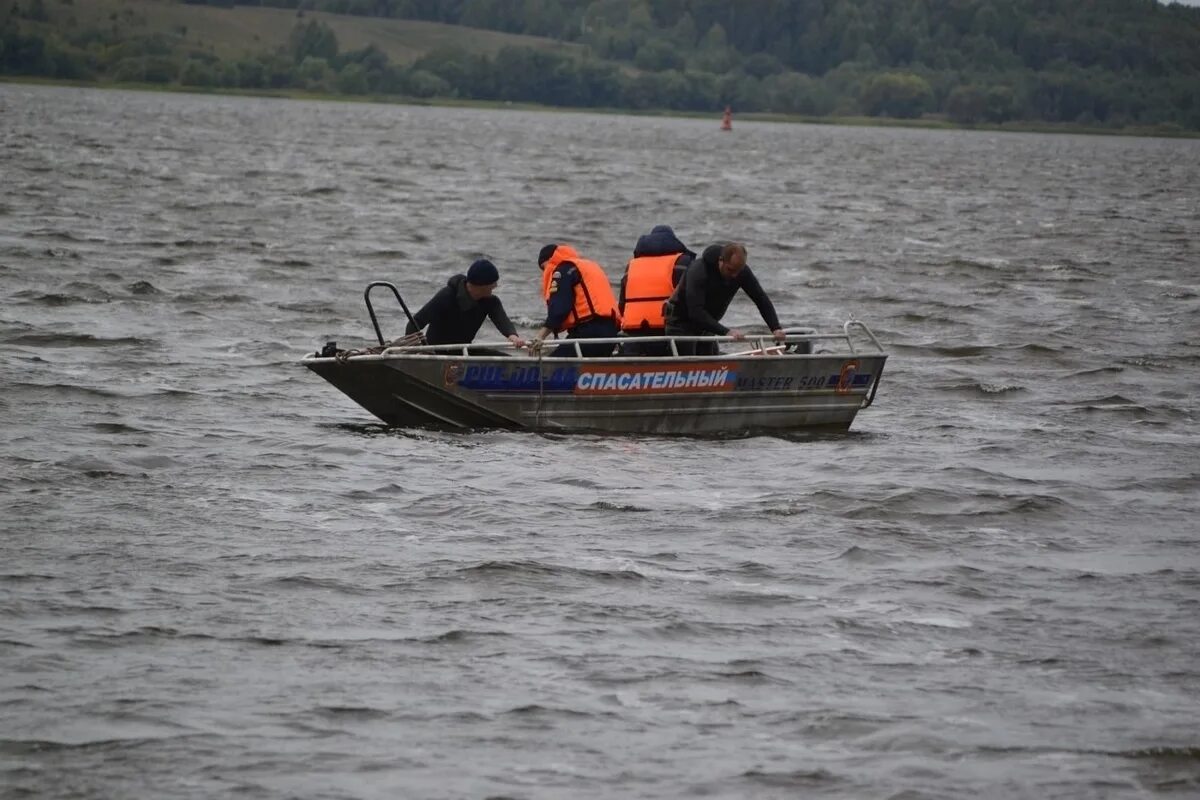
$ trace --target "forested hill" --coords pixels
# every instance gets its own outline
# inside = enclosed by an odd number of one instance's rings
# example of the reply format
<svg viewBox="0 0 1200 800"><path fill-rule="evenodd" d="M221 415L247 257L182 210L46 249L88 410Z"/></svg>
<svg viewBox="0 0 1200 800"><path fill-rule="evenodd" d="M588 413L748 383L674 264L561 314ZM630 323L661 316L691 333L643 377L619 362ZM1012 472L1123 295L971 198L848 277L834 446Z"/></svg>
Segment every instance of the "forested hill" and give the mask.
<svg viewBox="0 0 1200 800"><path fill-rule="evenodd" d="M721 108L805 115L942 116L961 123L1052 122L1121 128L1127 126L1200 129L1200 9L1145 0L253 0L0 0L0 72L77 79L123 80L251 89L303 89L343 93L524 101L570 106L711 111ZM249 24L265 26L233 52L233 34L217 34L222 18L243 33ZM425 34L413 37L413 25L424 25Z"/></svg>

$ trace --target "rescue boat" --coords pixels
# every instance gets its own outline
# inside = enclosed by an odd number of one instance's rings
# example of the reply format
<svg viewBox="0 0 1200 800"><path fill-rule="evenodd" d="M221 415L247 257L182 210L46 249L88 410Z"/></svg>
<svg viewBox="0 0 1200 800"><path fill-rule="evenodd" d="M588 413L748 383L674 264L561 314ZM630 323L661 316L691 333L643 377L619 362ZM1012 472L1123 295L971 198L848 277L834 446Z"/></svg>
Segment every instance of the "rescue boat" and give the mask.
<svg viewBox="0 0 1200 800"><path fill-rule="evenodd" d="M849 319L837 330L822 333L809 328L789 328L783 341L777 343L769 333L749 335L742 341L726 337L624 337L582 340L588 343L612 342L613 356L583 358L572 339L543 348L517 350L507 341L441 345L385 342L369 297L372 287L389 287L409 314L394 285L378 281L369 285L364 294L379 345L359 350L341 350L333 343L300 361L386 424L405 427L470 430L492 428L554 432L710 436L742 435L771 432L848 430L860 410L873 404L888 354L865 322ZM666 342L674 355L683 341L717 342L723 352L702 356L644 356L625 353L630 342ZM574 355L552 356L555 345L572 345Z"/></svg>

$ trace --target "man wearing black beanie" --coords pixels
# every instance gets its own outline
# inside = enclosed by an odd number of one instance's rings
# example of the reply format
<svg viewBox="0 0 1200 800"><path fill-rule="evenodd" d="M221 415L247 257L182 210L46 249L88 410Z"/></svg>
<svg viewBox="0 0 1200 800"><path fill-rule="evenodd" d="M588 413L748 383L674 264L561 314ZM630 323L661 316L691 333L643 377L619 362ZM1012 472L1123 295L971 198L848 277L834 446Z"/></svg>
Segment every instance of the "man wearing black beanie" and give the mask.
<svg viewBox="0 0 1200 800"><path fill-rule="evenodd" d="M407 326L406 335L428 327L424 338L429 345L472 343L485 318L490 318L498 330L516 347L525 347L525 342L516 332L515 327L508 317L499 298L492 293L499 280L498 268L489 260L479 259L472 263L465 274L456 274L414 315L415 325L411 322Z"/></svg>

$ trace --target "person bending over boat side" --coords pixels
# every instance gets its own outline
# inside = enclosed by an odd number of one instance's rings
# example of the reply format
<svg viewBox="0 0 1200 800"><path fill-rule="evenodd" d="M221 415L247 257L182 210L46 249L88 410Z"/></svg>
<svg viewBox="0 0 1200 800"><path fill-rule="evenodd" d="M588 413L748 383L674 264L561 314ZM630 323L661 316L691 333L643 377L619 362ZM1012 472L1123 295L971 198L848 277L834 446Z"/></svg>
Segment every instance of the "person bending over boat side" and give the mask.
<svg viewBox="0 0 1200 800"><path fill-rule="evenodd" d="M538 253L538 263L542 271L542 294L547 306L547 318L530 347L538 348L550 333L568 332L567 340L617 337L619 328L620 316L610 282L600 265L593 261L582 258L574 248L565 244L548 244ZM580 344L583 357L604 357L612 354L615 345L611 342L590 345ZM576 353L574 345L562 344L551 353L551 357L574 357Z"/></svg>
<svg viewBox="0 0 1200 800"><path fill-rule="evenodd" d="M480 259L472 263L465 274L454 275L414 316L415 325L410 320L405 334L411 334L428 326L425 336L426 342L433 345L456 344L468 344L474 340L485 318L490 318L498 330L516 347L525 347L525 341L520 337L505 311L500 298L492 294L499 279L498 269L490 260Z"/></svg>
<svg viewBox="0 0 1200 800"><path fill-rule="evenodd" d="M724 326L720 321L736 293L741 289L752 299L777 341L783 341L785 335L773 305L746 262L746 248L739 243L712 245L704 250L701 258L692 262L664 308L667 334L680 336L727 335L737 340L745 338L741 331ZM719 351L715 342L676 342L680 355L716 355Z"/></svg>
<svg viewBox="0 0 1200 800"><path fill-rule="evenodd" d="M663 307L696 254L684 245L669 226L659 225L639 238L621 281L617 304L622 317L622 332L629 337L662 336L665 332L665 321ZM671 351L669 342L630 342L622 345L622 350L625 354L640 356L670 356Z"/></svg>

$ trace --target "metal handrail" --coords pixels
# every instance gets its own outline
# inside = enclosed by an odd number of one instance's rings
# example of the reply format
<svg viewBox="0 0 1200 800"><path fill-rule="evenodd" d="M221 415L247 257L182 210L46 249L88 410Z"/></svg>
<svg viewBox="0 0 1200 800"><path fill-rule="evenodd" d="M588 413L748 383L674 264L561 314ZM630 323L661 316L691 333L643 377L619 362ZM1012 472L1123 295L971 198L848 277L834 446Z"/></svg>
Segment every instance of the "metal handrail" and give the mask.
<svg viewBox="0 0 1200 800"><path fill-rule="evenodd" d="M391 290L408 319L411 325L419 331L419 327L404 301L395 285L385 281L375 281L368 284L364 292L364 299L380 346L386 346L386 342L382 334L370 297L371 290L376 287L384 286Z"/></svg>
<svg viewBox="0 0 1200 800"><path fill-rule="evenodd" d="M868 326L864 323L855 319L849 319L843 325L843 330L848 344L853 354L858 352L854 347L850 332L851 327L856 327L861 329L867 336L875 348L881 353L886 352L882 345Z"/></svg>
<svg viewBox="0 0 1200 800"><path fill-rule="evenodd" d="M679 342L738 343L746 345L748 349L722 354L726 356L746 355L786 345L823 340L846 340L846 335L837 333L819 334L808 328L794 332L784 331L787 335L780 343L769 333L748 335L739 340L729 336L694 335L626 336L547 341L542 344L541 352L563 345L570 345L575 349L576 357L582 357L581 346L596 344L619 344L665 342L672 344L673 357L680 357L674 343ZM471 349L520 349L506 342L475 342L462 344L420 345L387 348L382 354L387 355L403 354L412 355L446 355L469 356ZM534 358L551 358L552 356L535 354L530 347L530 356ZM613 354L610 358L629 358ZM647 358L655 356L632 356Z"/></svg>
<svg viewBox="0 0 1200 800"><path fill-rule="evenodd" d="M821 355L788 352L785 345L835 340L844 342L851 356L860 353L854 344L850 328L861 329L879 353L887 353L869 327L857 319L844 322L842 333L818 333L812 328L785 328L785 338L778 343L771 333L751 334L738 339L728 336L694 335L625 336L545 341L539 351L528 349L523 355L532 360L555 359L548 352L564 344L571 346L575 354L565 358L582 358L582 345L669 342L672 356L652 356L612 354L599 359L725 358L764 355L775 357L807 357ZM495 342L476 342L459 344L388 346L381 331L368 294L373 287L382 286L391 289L411 322L416 323L395 286L388 282L378 281L369 285L364 295L375 330L383 350L368 356L364 354L352 356L377 358L400 355L421 355L433 357L490 357L479 350L520 350L507 341ZM677 342L734 343L744 345L745 349L720 354L697 356L680 356ZM507 359L511 356L497 354L491 357Z"/></svg>

